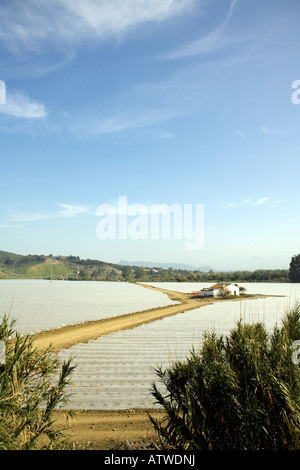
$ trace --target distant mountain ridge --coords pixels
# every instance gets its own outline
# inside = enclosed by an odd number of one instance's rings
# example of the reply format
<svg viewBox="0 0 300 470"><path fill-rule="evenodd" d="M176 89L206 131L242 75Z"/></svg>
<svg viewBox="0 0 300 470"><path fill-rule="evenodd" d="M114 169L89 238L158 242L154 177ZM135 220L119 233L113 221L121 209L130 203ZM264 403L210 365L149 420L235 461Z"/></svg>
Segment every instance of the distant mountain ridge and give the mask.
<svg viewBox="0 0 300 470"><path fill-rule="evenodd" d="M151 268L159 267L163 269L167 269L169 268L186 270L193 271L199 271L203 272L216 271L210 266L201 266L197 268L197 267L190 265L182 263L158 263L147 261L135 261L131 262L126 260L121 260L118 264L125 266L133 266Z"/></svg>

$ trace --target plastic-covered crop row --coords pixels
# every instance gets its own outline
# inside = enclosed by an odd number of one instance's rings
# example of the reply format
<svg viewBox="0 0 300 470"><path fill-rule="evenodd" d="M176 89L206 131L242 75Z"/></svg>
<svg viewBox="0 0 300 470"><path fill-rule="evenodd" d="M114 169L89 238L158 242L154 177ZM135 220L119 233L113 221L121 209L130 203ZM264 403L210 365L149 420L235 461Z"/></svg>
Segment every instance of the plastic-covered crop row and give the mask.
<svg viewBox="0 0 300 470"><path fill-rule="evenodd" d="M69 349L64 350L59 353L60 358L74 357L74 362L77 366L72 376L72 382L77 386L69 390L73 395L70 408L77 409L114 409L147 408L155 406L153 397L150 392L152 380L156 380L155 370L157 366L167 367L176 360L184 360L194 346L196 351L201 345L204 331L214 330L219 334L227 334L235 325L237 320L242 317L246 322L263 321L267 328L272 328L275 323L279 321L286 310L287 299L279 297L272 298L234 302L218 303L163 319L128 330L124 330L101 337L86 344L79 344Z"/></svg>

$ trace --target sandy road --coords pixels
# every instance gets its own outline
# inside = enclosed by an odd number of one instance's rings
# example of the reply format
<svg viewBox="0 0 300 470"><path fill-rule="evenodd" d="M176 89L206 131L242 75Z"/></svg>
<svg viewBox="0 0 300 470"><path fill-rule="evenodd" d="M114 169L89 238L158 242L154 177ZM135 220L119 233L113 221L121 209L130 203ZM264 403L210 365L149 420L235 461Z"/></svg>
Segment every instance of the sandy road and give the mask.
<svg viewBox="0 0 300 470"><path fill-rule="evenodd" d="M126 410L81 410L77 411L74 418L68 422L61 411L55 412L55 427L61 429L65 429L65 433L69 438L71 444L77 449L106 450L110 450L116 448L123 450L137 449L146 450L154 447L157 437L153 426L148 417L147 410L141 409L130 409ZM152 417L160 420L164 415L163 410L149 410Z"/></svg>
<svg viewBox="0 0 300 470"><path fill-rule="evenodd" d="M169 299L180 303L163 307L150 309L143 311L121 315L114 317L93 321L88 321L82 324L69 325L62 328L45 331L30 336L34 339L34 346L42 349L47 348L51 343L52 351L55 353L59 352L61 349L68 348L79 343L85 343L92 339L114 332L125 329L130 329L138 326L142 324L148 323L167 316L174 315L178 313L197 308L210 302L197 299L190 299L190 294L186 294L178 292L162 289L140 284L140 286L160 291L168 295Z"/></svg>
<svg viewBox="0 0 300 470"><path fill-rule="evenodd" d="M45 331L32 335L34 342L34 346L43 349L47 348L50 344L53 352L56 353L63 349L73 346L79 343L85 343L92 339L96 339L103 335L125 329L130 329L168 316L198 308L202 306L225 300L216 298L197 299L190 296L192 294L178 292L139 283L140 288L148 288L162 292L167 295L172 300L180 303L163 307L150 309L142 311L94 321L88 321L82 324L69 325L62 328ZM235 300L240 301L240 296L235 299L230 299L231 301ZM258 295L250 297L255 298L264 296Z"/></svg>

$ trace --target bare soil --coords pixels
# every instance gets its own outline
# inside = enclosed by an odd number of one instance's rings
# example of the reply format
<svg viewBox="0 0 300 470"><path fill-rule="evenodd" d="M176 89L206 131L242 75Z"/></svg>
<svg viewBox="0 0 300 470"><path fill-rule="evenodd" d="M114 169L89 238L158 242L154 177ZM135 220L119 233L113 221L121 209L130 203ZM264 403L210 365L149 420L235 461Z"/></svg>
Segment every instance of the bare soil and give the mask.
<svg viewBox="0 0 300 470"><path fill-rule="evenodd" d="M115 410L110 411L98 410L81 410L76 412L73 420L67 421L62 411L56 411L56 421L55 426L64 430L65 435L69 436L69 441L74 449L79 450L111 450L115 449L122 450L143 450L156 449L158 445L158 438L151 423L146 410L140 409L130 409L128 410ZM163 415L163 410L148 410L153 418L160 419Z"/></svg>

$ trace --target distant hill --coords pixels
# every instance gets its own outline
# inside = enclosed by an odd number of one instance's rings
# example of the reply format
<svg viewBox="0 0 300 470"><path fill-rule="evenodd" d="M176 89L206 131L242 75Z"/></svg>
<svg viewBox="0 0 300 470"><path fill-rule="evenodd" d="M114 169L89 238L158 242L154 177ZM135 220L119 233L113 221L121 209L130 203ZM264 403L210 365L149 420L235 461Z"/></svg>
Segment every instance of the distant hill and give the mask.
<svg viewBox="0 0 300 470"><path fill-rule="evenodd" d="M264 282L289 282L289 270L257 270L253 272L247 271L218 272L207 266L196 268L190 265L178 263L130 262L124 260L117 264L105 262L93 259L82 259L78 256L30 255L22 255L0 250L0 279L44 279L82 281L120 281L179 282Z"/></svg>
<svg viewBox="0 0 300 470"><path fill-rule="evenodd" d="M205 272L212 271L211 266L205 266L197 270L194 266L180 263L166 263L138 262L121 261L117 264L104 262L100 260L82 259L78 256L67 256L41 255L22 255L5 251L0 251L0 279L54 279L77 280L96 280L100 281L113 280L138 280L136 279L161 280L174 279L168 271L170 267L175 271L198 271ZM141 269L144 266L145 270ZM149 272L152 267L151 273Z"/></svg>
<svg viewBox="0 0 300 470"><path fill-rule="evenodd" d="M35 279L58 279L81 280L85 279L98 280L114 280L122 276L121 267L117 265L108 263L98 260L82 260L77 256L55 256L51 255L47 256L43 255L21 255L4 251L0 251L0 279L26 278Z"/></svg>
<svg viewBox="0 0 300 470"><path fill-rule="evenodd" d="M197 268L197 267L191 265L180 263L156 263L148 261L136 261L132 262L124 260L120 260L118 264L125 266L125 265L129 266L133 266L149 268L154 268L158 267L163 269L167 269L169 268L185 270L192 271L198 271L205 272L214 271L213 267L207 266L201 266Z"/></svg>

